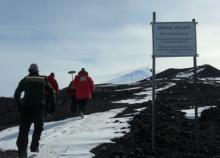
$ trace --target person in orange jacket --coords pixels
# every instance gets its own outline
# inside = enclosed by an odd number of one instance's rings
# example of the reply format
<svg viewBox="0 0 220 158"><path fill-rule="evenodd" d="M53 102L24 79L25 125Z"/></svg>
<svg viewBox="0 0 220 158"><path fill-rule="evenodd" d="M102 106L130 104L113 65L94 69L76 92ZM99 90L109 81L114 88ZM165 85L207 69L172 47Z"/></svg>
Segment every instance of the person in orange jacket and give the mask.
<svg viewBox="0 0 220 158"><path fill-rule="evenodd" d="M59 86L55 78L55 74L52 72L47 78L48 81L52 87L55 93L56 97L56 103L58 98L59 92ZM44 115L47 115L55 111L55 107L54 104L51 104L51 97L46 91L46 101L45 108L46 114Z"/></svg>
<svg viewBox="0 0 220 158"><path fill-rule="evenodd" d="M73 86L75 87L76 91L76 96L77 104L79 107L80 116L83 118L83 116L88 100L92 99L92 93L93 93L95 89L94 87L94 83L91 77L89 76L87 71L83 68L81 70L75 78L73 82Z"/></svg>

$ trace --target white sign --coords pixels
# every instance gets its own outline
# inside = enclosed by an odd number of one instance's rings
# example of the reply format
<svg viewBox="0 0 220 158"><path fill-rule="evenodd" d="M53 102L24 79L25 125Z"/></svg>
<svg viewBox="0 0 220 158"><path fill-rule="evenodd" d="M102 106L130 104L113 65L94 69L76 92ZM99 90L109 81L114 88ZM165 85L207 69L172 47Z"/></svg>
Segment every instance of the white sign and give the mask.
<svg viewBox="0 0 220 158"><path fill-rule="evenodd" d="M155 57L172 57L191 56L196 56L196 23L194 22L157 22L152 24L153 26L153 52Z"/></svg>

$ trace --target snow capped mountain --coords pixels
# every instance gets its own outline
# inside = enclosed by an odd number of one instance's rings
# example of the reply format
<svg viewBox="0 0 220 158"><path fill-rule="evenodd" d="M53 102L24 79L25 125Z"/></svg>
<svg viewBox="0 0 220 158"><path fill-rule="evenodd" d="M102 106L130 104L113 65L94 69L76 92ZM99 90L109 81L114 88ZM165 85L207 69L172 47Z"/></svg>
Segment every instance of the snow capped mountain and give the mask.
<svg viewBox="0 0 220 158"><path fill-rule="evenodd" d="M145 79L151 76L152 74L149 68L141 68L143 69L139 69L123 75L117 78L111 80L106 83L119 84L129 84L134 83L141 80Z"/></svg>

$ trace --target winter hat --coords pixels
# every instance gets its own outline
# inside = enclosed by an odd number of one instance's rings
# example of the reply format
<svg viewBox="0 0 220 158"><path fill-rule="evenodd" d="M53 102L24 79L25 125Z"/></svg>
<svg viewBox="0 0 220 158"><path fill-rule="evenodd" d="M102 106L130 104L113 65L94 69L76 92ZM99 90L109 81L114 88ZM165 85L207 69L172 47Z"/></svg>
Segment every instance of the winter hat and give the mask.
<svg viewBox="0 0 220 158"><path fill-rule="evenodd" d="M52 71L50 75L51 76L55 77L55 75Z"/></svg>
<svg viewBox="0 0 220 158"><path fill-rule="evenodd" d="M30 72L39 72L38 65L33 63L34 64L31 64L28 70Z"/></svg>
<svg viewBox="0 0 220 158"><path fill-rule="evenodd" d="M81 71L86 71L85 68L82 68Z"/></svg>
<svg viewBox="0 0 220 158"><path fill-rule="evenodd" d="M84 69L86 68L82 68L80 72L82 72L86 74L87 76L88 74L88 72Z"/></svg>

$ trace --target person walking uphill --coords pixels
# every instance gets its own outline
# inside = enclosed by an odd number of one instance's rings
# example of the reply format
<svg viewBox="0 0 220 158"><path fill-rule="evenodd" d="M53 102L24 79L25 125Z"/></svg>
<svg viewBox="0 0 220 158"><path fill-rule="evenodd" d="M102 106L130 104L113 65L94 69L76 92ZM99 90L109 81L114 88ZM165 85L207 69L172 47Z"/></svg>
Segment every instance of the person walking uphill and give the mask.
<svg viewBox="0 0 220 158"><path fill-rule="evenodd" d="M39 142L43 128L42 112L44 104L45 92L46 91L52 96L54 96L54 92L52 87L48 84L47 77L41 76L39 74L38 66L35 64L31 64L28 70L29 70L29 75L25 77L19 82L18 86L15 91L14 97L18 107L18 111L20 112L20 123L19 132L16 144L17 144L18 152L18 158L27 158L28 132L29 134L30 127L33 122L34 124L34 131L32 137L32 141L30 147L31 152L39 152ZM21 99L21 93L24 92L24 98ZM55 97L53 97L53 104L55 104Z"/></svg>
<svg viewBox="0 0 220 158"><path fill-rule="evenodd" d="M80 116L83 118L84 111L88 101L89 100L92 98L92 94L94 91L94 84L92 78L89 76L87 71L83 68L81 70L75 78L73 82L73 84L76 90L76 97L77 103L79 106Z"/></svg>
<svg viewBox="0 0 220 158"><path fill-rule="evenodd" d="M46 97L45 112L46 117L49 113L50 114L55 111L55 105L54 105L52 100L53 96L51 96L47 91L46 93ZM56 95L56 102L57 102L59 94L59 87L57 82L55 78L55 74L53 72L47 77L48 81L54 90Z"/></svg>

